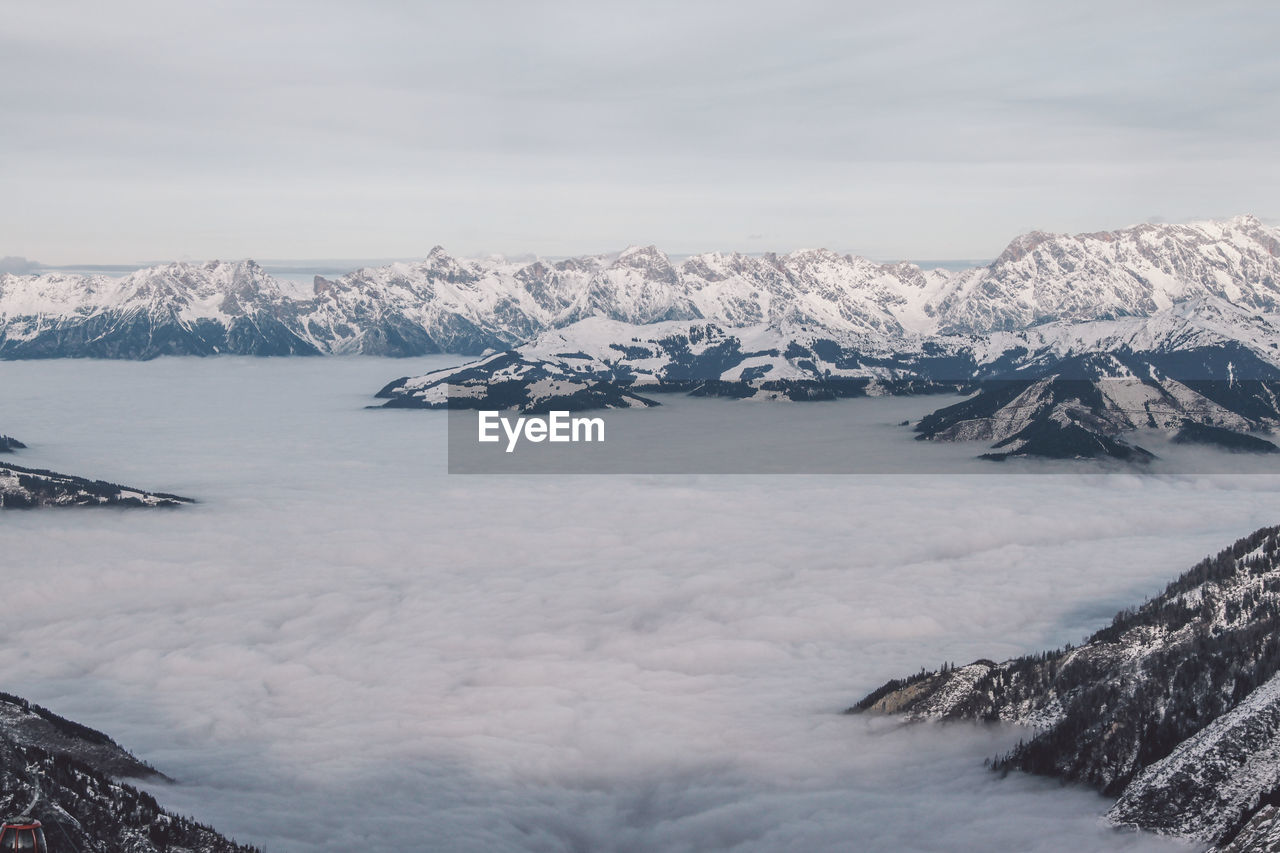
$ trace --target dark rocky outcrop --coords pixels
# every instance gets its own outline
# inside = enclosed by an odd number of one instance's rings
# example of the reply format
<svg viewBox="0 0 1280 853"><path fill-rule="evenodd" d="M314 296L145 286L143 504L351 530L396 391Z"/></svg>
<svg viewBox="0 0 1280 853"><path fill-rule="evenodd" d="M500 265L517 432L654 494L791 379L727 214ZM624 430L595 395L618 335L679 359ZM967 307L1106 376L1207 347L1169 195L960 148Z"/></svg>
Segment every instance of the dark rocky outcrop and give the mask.
<svg viewBox="0 0 1280 853"><path fill-rule="evenodd" d="M890 681L854 705L850 712L891 714L910 719L960 719L1013 722L1029 726L1028 738L993 763L999 771L1021 770L1091 785L1119 800L1109 815L1117 823L1227 845L1249 824L1259 833L1262 809L1280 804L1280 527L1261 529L1179 576L1161 595L1122 613L1080 645L1000 662L985 660Z"/></svg>

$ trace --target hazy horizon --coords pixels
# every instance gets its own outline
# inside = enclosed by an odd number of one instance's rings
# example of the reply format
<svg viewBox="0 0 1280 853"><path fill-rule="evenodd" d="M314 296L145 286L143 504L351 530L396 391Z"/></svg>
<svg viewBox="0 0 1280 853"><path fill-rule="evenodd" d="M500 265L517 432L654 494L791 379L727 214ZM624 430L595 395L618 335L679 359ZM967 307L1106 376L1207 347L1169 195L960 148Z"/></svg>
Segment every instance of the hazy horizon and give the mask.
<svg viewBox="0 0 1280 853"><path fill-rule="evenodd" d="M0 272L83 271L125 273L152 266L175 262L196 263L252 260L267 269L285 273L341 273L359 268L422 261L437 245L453 256L465 259L501 258L510 262L554 261L572 257L609 256L643 244L633 243L595 251L586 251L572 254L521 252L457 253L437 243L417 254L381 257L322 257L306 258L262 257L194 257L188 254L175 257L109 262L83 259L77 262L49 263L41 259L16 255L0 256ZM931 256L885 258L877 257L854 250L812 245L735 252L750 257L759 257L768 254L784 255L811 249L824 249L867 259L877 263L913 263L923 268L940 267L954 270L988 265L999 253L981 257L953 257ZM1242 216L1254 216L1267 225L1275 227L1276 222L1248 212L1242 212L1226 217L1192 219L1182 222L1170 223L1158 218L1111 228L1096 228L1091 231L1070 233L1090 233L1106 230L1121 230L1143 224L1191 224L1208 221L1222 221ZM653 244L675 262L701 254L729 251L714 247L688 252L667 252L662 245ZM1026 232L1009 235L1002 248Z"/></svg>
<svg viewBox="0 0 1280 853"><path fill-rule="evenodd" d="M240 257L216 258L201 258L183 257L119 263L98 263L90 262L51 264L28 258L16 256L0 258L0 273L79 272L118 273L122 274L168 263L193 263L254 261L268 271L279 274L298 273L342 273L365 267L385 266L395 263L415 263L424 260L430 252L419 255L388 258L346 258L285 259ZM867 258L876 263L913 263L924 268L960 269L988 265L994 258L975 259L933 258L914 259L906 258ZM579 255L549 255L492 253L488 255L458 255L461 259L472 260L500 257L509 262L556 261L572 257L616 255L625 248ZM695 256L700 253L681 254L666 253L674 263ZM763 252L740 253L749 257L759 257L769 253ZM856 252L833 250L843 255L859 256ZM789 252L804 251L794 249Z"/></svg>
<svg viewBox="0 0 1280 853"><path fill-rule="evenodd" d="M263 266L279 268L298 267L298 272L311 270L348 271L362 267L415 262L425 259L433 248L440 246L451 255L465 259L500 257L513 262L541 260L552 261L575 257L615 255L629 248L648 244L632 242L600 249L569 253L510 252L496 251L466 253L453 251L442 243L433 243L419 253L380 257L297 257L212 256L196 257L188 253L170 257L106 261L92 258L52 263L43 259L17 255L0 255L0 273L19 271L25 266L30 271L78 271L82 270L127 272L161 264L178 262L195 263L252 260ZM926 268L931 265L952 269L987 265L999 255L999 251L980 257L948 257L923 255L916 257L877 257L854 249L808 244L782 248L761 248L754 250L729 250L714 246L685 252L669 252L661 245L652 243L674 261L715 252L735 253L755 257L771 254L783 255L810 249L823 249L887 264L907 262ZM1191 224L1209 221L1223 221L1242 216L1254 216L1268 226L1276 227L1280 221L1243 211L1227 216L1193 218L1171 223L1160 217L1115 226L1068 232L1054 232L1050 229L1036 228L1012 234L999 246L1001 251L1012 240L1031 231L1071 234L1121 230L1144 224Z"/></svg>

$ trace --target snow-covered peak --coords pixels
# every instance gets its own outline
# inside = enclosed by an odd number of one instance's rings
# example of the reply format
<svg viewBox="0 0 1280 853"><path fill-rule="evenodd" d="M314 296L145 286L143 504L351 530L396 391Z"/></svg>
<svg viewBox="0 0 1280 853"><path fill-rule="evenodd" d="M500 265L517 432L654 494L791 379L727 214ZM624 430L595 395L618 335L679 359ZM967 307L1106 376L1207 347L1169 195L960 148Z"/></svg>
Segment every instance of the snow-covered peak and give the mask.
<svg viewBox="0 0 1280 853"><path fill-rule="evenodd" d="M1117 351L1167 353L1236 344L1251 351L1264 361L1280 364L1280 325L1274 317L1247 310L1216 296L1199 296L1184 300L1149 315L1080 322L1058 321L1011 332L997 332L975 339L974 347L980 363L995 361L1011 350L1020 348L1058 358L1091 352L1113 352Z"/></svg>
<svg viewBox="0 0 1280 853"><path fill-rule="evenodd" d="M651 244L647 245L630 245L618 254L615 262L631 264L638 258L643 261L653 259L669 262L667 256L656 245Z"/></svg>
<svg viewBox="0 0 1280 853"><path fill-rule="evenodd" d="M129 353L150 348L101 344L101 332L73 335L68 324L101 323L118 335L150 335L169 322L181 328L160 333L167 351L285 351L411 354L444 350L470 353L517 344L547 330L595 316L636 324L703 319L728 327L814 328L829 333L901 338L910 335L1028 332L1046 325L1155 317L1172 324L1181 315L1161 316L1166 310L1200 300L1199 323L1210 330L1205 299L1223 302L1218 322L1244 323L1229 307L1256 315L1280 311L1280 232L1249 215L1228 220L1177 225L1140 225L1116 231L1069 235L1034 232L1018 236L990 266L954 272L902 263L886 264L821 248L757 256L714 252L691 256L675 263L655 245L633 245L617 254L558 259L458 258L437 245L421 260L361 269L333 279L318 277L309 292L277 281L253 261L163 264L116 278L50 272L39 275L0 275L0 353L60 353L59 335L82 342L74 354ZM200 330L198 346L180 342L206 321L234 334L227 340L211 326ZM118 320L147 317L145 333ZM261 329L263 321L279 326L269 335Z"/></svg>
<svg viewBox="0 0 1280 853"><path fill-rule="evenodd" d="M948 331L986 331L1023 328L1052 320L1084 320L1147 315L1192 297L1215 296L1255 311L1274 311L1280 308L1280 232L1247 215L1229 220L1175 225L1142 224L1121 230L1070 235L1035 232L1017 237L989 267L958 273L953 285L936 306L941 328Z"/></svg>

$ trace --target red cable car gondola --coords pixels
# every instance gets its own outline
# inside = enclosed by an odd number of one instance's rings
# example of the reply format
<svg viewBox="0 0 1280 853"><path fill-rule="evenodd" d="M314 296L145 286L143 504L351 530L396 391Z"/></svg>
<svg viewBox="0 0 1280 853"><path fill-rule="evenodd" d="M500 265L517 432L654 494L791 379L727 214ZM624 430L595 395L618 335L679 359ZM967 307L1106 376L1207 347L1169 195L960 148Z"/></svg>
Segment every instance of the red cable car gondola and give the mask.
<svg viewBox="0 0 1280 853"><path fill-rule="evenodd" d="M8 853L8 851L27 851L27 853L48 853L48 848L41 822L28 817L20 817L4 822L0 827L0 853Z"/></svg>

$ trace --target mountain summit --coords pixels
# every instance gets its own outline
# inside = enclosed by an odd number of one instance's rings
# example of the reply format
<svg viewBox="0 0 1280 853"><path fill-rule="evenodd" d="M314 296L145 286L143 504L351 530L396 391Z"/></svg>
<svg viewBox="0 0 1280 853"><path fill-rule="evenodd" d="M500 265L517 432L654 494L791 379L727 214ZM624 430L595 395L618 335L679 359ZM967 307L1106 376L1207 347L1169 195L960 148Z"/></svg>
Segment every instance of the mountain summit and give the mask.
<svg viewBox="0 0 1280 853"><path fill-rule="evenodd" d="M1215 298L1254 312L1275 312L1280 304L1280 232L1251 216L1182 225L1141 225L1116 231L1069 235L1034 232L1015 238L991 265L956 272L901 263L885 264L820 249L754 256L708 252L676 262L653 246L632 246L618 254L518 263L499 258L461 260L438 245L421 261L361 269L332 280L318 277L309 295L275 279L253 261L163 264L116 278L60 273L0 275L0 358L82 357L147 358L168 354L233 354L270 355L352 353L405 356L439 352L471 354L508 347L587 318L602 317L638 325L677 320L707 320L728 327L793 325L894 338L912 334L979 334L1022 330L1046 323L1149 316L1188 299Z"/></svg>

